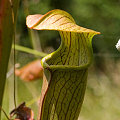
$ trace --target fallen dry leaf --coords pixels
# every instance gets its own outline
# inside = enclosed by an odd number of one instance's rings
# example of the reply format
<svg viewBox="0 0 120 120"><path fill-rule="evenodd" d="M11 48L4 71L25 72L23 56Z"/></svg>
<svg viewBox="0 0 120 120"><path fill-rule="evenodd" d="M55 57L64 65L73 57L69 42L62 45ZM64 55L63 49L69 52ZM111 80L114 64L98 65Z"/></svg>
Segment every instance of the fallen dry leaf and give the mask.
<svg viewBox="0 0 120 120"><path fill-rule="evenodd" d="M36 60L32 62L31 62L19 69L17 69L15 70L15 74L18 76L23 80L27 81L31 81L35 80L39 78L42 78L43 76L43 67L41 66L41 62L40 61L42 60Z"/></svg>

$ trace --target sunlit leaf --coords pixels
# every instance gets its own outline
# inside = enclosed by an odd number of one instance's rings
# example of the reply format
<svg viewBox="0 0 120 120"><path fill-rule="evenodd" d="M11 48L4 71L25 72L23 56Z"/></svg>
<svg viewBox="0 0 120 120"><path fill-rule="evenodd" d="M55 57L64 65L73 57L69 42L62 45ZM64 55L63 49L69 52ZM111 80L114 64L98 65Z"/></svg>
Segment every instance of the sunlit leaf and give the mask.
<svg viewBox="0 0 120 120"><path fill-rule="evenodd" d="M53 10L44 15L29 15L27 18L26 23L29 28L39 30L58 30L61 36L61 44L59 48L54 52L50 54L43 58L41 63L44 68L44 72L43 83L42 91L40 101L39 111L38 116L38 120L77 120L80 113L81 108L84 97L86 86L88 70L89 65L92 63L93 56L92 47L92 37L97 34L101 34L100 33L95 31L78 26L75 22L71 15L64 11L60 10Z"/></svg>
<svg viewBox="0 0 120 120"><path fill-rule="evenodd" d="M12 14L11 6L9 0L1 0L0 3L0 106L2 105L2 101L4 90L5 82L6 78L6 74L8 65L9 58L12 44L13 32L13 27ZM17 11L19 4L19 0L12 0L13 4L13 7L15 19L16 22Z"/></svg>

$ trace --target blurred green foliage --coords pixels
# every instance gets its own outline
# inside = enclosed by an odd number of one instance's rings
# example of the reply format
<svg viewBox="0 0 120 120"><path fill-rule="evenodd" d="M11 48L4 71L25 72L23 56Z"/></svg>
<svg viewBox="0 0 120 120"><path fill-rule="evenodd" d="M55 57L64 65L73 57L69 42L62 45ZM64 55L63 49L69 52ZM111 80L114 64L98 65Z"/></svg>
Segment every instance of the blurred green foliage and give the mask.
<svg viewBox="0 0 120 120"><path fill-rule="evenodd" d="M26 7L28 8L29 12L29 14L44 14L53 9L61 9L66 11L72 15L78 25L95 30L101 32L101 35L98 36L93 39L98 39L92 42L95 47L95 52L102 52L102 53L106 52L113 53L113 52L118 53L115 48L115 45L118 39L119 37L120 39L120 17L119 13L120 9L120 0L99 0L101 1L95 0L50 0L29 0L26 2L21 1L19 13L18 18L18 29L21 30L22 34L21 35L21 44L24 44L27 46L29 42L30 42L27 35L27 29L25 25L25 19L27 15L25 13ZM43 50L45 46L50 44L52 42L49 42L51 39L54 44L56 38L59 37L58 34L52 34L48 32L42 31L40 35L41 41L43 45ZM24 43L27 43L23 41L26 41L28 38L28 43L26 44ZM55 44L54 47L56 46ZM27 6L26 4L27 2Z"/></svg>
<svg viewBox="0 0 120 120"><path fill-rule="evenodd" d="M86 93L85 100L82 109L81 116L79 120L119 120L120 116L120 107L119 109L120 103L119 104L120 96L120 80L119 82L120 74L120 54L115 47L115 45L120 37L120 13L119 15L120 7L120 0L25 0L21 0L18 14L18 18L16 32L16 44L17 44L37 50L47 52L49 53L58 48L60 44L60 37L58 32L52 31L35 31L29 32L26 23L26 16L29 14L44 14L53 9L61 9L66 11L71 14L71 15L75 20L78 25L84 27L92 29L101 32L101 35L95 36L93 41L94 55L94 62L92 66L89 71L90 71ZM17 95L18 103L25 101L29 102L35 98L39 96L41 89L42 81L38 81L30 83L25 83L19 79L18 80L17 91ZM13 89L13 76L8 77L5 91L3 107L4 107L7 113L12 109L11 104L13 104L13 92L7 92ZM18 51L16 51L16 62L20 63L22 66L35 59L39 57L29 54ZM34 111L36 119L37 113L37 102L30 106ZM8 72L13 65L13 53L11 55ZM30 87L34 89L34 91L31 91ZM4 119L4 114L2 119ZM33 39L30 37L33 36Z"/></svg>

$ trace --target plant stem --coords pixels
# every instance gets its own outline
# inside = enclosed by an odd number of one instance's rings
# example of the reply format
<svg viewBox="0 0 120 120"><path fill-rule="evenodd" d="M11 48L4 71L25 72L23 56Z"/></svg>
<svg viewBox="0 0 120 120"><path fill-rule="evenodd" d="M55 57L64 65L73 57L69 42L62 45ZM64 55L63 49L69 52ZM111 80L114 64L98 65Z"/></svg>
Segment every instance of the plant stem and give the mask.
<svg viewBox="0 0 120 120"><path fill-rule="evenodd" d="M41 52L28 48L18 45L15 45L15 50L17 50L29 53L35 55L43 57L47 55L47 53ZM14 46L11 47L14 48Z"/></svg>

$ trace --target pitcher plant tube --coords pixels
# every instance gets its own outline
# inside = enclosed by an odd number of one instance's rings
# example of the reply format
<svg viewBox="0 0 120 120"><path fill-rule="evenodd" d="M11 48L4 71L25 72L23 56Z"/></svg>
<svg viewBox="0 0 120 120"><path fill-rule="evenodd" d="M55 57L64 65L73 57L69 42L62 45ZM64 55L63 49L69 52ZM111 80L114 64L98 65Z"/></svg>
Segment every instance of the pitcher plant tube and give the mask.
<svg viewBox="0 0 120 120"><path fill-rule="evenodd" d="M79 116L84 97L86 86L88 72L88 68L92 62L93 58L92 44L92 40L93 36L101 33L95 31L78 26L75 22L71 15L66 12L62 10L57 9L49 12L44 15L37 14L35 15L29 15L26 19L26 23L29 28L39 30L54 30L59 31L61 38L61 44L59 48L57 50L43 58L41 61L41 63L44 69L43 82L42 90L41 94L39 107L38 114L38 120L77 120Z"/></svg>

